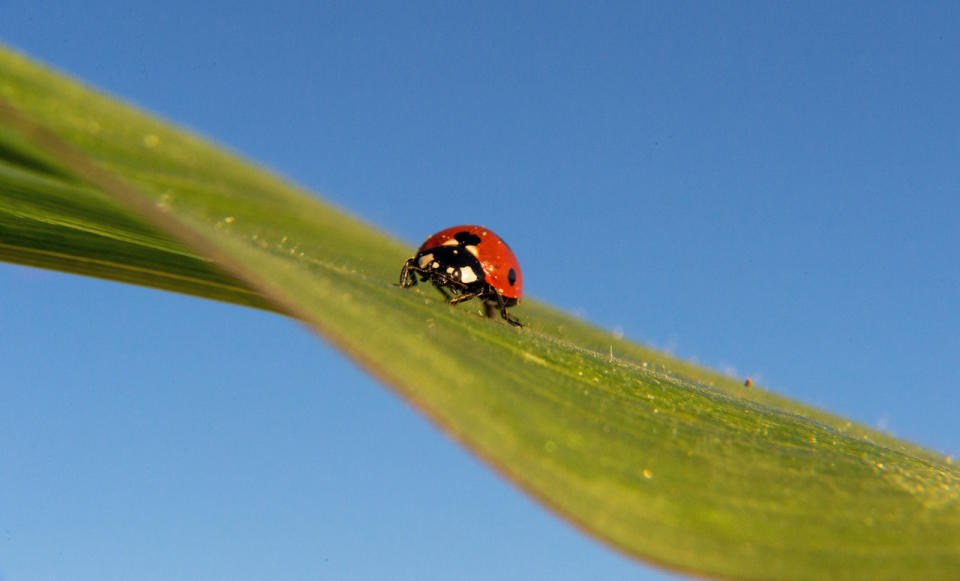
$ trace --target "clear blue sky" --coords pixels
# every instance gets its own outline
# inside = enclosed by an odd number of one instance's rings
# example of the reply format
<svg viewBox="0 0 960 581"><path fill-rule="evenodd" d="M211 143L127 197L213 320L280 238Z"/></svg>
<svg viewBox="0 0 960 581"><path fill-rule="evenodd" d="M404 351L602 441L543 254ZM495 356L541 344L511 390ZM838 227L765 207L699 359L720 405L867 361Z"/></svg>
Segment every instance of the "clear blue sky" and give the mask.
<svg viewBox="0 0 960 581"><path fill-rule="evenodd" d="M773 389L959 457L960 431L956 420L960 343L960 114L960 9L956 3L598 3L590 9L563 3L272 3L250 8L228 3L97 1L61 4L8 0L0 4L0 41L224 143L415 245L432 232L457 223L484 223L508 240L522 262L527 293L640 341L755 380ZM394 397L296 324L269 314L139 288L5 265L0 267L0 579L666 579L675 577L638 565L583 537L498 479Z"/></svg>

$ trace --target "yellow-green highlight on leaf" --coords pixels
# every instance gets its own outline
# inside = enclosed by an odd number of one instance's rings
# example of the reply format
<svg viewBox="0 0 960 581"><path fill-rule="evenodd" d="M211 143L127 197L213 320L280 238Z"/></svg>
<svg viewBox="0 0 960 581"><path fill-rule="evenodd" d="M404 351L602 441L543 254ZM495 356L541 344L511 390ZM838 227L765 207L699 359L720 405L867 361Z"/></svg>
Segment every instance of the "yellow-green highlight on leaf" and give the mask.
<svg viewBox="0 0 960 581"><path fill-rule="evenodd" d="M277 311L301 319L420 409L439 426L541 502L588 533L635 557L702 576L744 579L960 579L960 471L945 458L892 437L625 341L538 303L527 300L515 310L528 326L522 330L484 317L466 304L450 309L431 288L399 289L395 284L399 268L412 249L206 141L92 91L7 50L0 50L0 253L0 259L138 283Z"/></svg>

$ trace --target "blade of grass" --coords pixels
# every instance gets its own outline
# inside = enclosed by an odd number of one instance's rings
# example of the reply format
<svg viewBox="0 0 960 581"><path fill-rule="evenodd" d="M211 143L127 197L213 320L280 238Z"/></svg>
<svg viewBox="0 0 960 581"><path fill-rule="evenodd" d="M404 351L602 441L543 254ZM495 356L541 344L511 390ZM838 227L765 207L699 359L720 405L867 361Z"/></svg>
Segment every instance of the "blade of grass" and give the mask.
<svg viewBox="0 0 960 581"><path fill-rule="evenodd" d="M227 276L206 260L118 206L116 202L99 191L69 176L7 127L0 127L0 158L7 162L0 164L0 181L3 185L3 194L0 198L0 260L112 279L266 309L275 308L243 283Z"/></svg>
<svg viewBox="0 0 960 581"><path fill-rule="evenodd" d="M13 106L0 109L0 241L4 259L61 268L273 309L300 318L395 389L439 425L535 497L588 532L631 554L675 569L719 577L781 579L952 579L960 573L960 471L936 454L827 414L626 342L538 304L525 302L517 312L529 325L524 331L484 319L468 308L448 309L434 293L396 289L397 270L411 249L197 138L88 90L7 51L0 51L0 95ZM37 255L57 257L44 265Z"/></svg>

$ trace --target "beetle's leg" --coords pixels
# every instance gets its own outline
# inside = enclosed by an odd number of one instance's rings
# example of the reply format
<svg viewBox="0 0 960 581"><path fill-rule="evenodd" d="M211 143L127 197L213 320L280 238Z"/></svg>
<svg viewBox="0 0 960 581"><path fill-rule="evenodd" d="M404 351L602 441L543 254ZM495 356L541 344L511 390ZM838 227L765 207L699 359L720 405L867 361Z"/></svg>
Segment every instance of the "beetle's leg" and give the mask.
<svg viewBox="0 0 960 581"><path fill-rule="evenodd" d="M400 274L400 281L399 283L402 288L413 286L417 283L416 274L411 274L411 271L415 272L422 272L416 265L412 257L405 262Z"/></svg>
<svg viewBox="0 0 960 581"><path fill-rule="evenodd" d="M455 305L460 303L480 296L484 293L484 289L481 289L467 293L461 294L451 299L449 302L450 305Z"/></svg>
<svg viewBox="0 0 960 581"><path fill-rule="evenodd" d="M487 316L492 318L492 314L495 308L498 308L500 314L503 319L512 325L519 327L523 327L522 323L516 318L511 315L506 311L508 307L507 302L501 294L496 289L490 286L488 296L492 294L495 299L495 301L488 298L485 305Z"/></svg>
<svg viewBox="0 0 960 581"><path fill-rule="evenodd" d="M523 324L516 318L509 314L506 310L507 306L501 307L500 313L502 318L509 323L514 326L522 328Z"/></svg>
<svg viewBox="0 0 960 581"><path fill-rule="evenodd" d="M458 280L454 279L443 273L431 270L429 271L422 271L423 282L430 281L444 297L449 302L453 301L466 300L464 299L459 299L459 294L465 289L466 285Z"/></svg>

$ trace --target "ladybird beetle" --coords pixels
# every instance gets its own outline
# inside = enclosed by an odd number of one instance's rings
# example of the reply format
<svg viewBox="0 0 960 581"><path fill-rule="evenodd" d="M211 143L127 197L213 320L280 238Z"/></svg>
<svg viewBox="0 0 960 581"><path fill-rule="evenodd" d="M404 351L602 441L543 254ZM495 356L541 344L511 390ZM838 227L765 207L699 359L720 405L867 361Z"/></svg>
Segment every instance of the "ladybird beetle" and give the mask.
<svg viewBox="0 0 960 581"><path fill-rule="evenodd" d="M506 309L517 304L522 296L522 274L516 258L509 246L496 234L482 226L464 225L448 228L430 236L420 247L415 256L405 262L400 274L400 286L405 288L416 285L418 273L422 282L431 282L452 305L475 298L483 299L487 316L491 318L498 309L501 317L509 323L518 327L522 326L519 320L508 314Z"/></svg>

